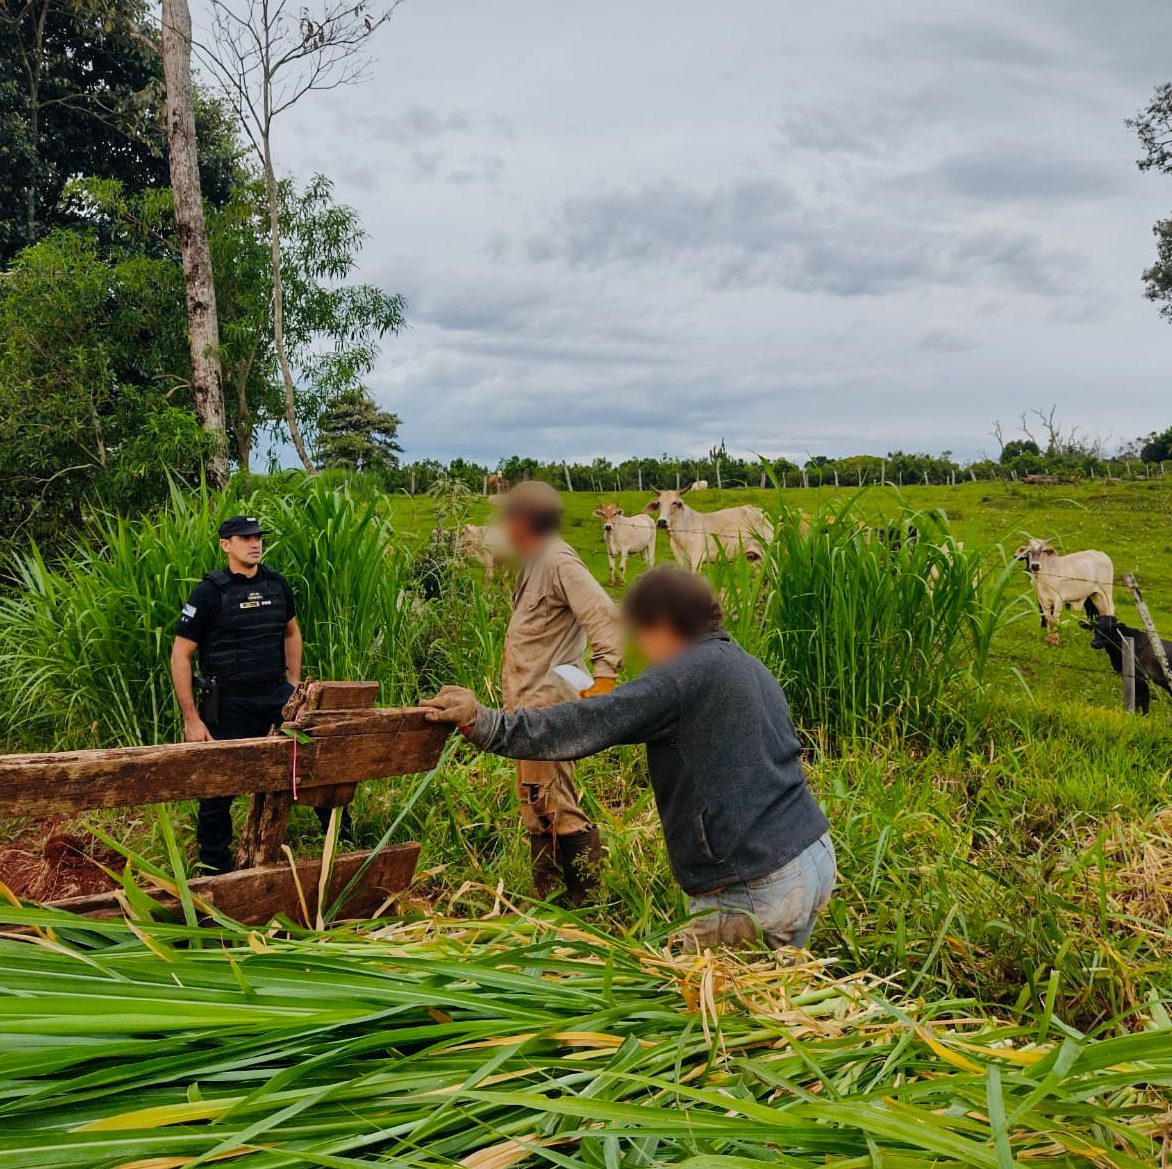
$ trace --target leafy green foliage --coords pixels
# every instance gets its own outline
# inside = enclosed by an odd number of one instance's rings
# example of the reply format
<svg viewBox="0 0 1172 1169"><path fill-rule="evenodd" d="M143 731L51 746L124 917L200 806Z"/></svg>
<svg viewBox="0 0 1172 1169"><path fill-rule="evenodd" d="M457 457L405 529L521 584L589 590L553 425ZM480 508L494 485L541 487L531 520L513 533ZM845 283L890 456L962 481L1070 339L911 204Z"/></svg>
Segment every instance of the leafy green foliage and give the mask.
<svg viewBox="0 0 1172 1169"><path fill-rule="evenodd" d="M371 397L360 389L348 389L334 398L321 414L318 424L317 451L319 466L362 471L389 471L397 467L402 448L396 440L400 420L397 415L380 409Z"/></svg>
<svg viewBox="0 0 1172 1169"><path fill-rule="evenodd" d="M183 296L172 263L145 256L107 261L92 239L60 231L21 253L0 285L0 491L8 503L10 524L4 538L52 537L81 523L84 508L106 505L133 511L154 501L166 490L167 476L197 476L205 441L194 421L171 358L182 346L181 323L170 310L173 295Z"/></svg>
<svg viewBox="0 0 1172 1169"><path fill-rule="evenodd" d="M82 209L61 200L68 181L78 175L116 179L131 191L168 183L165 129L162 118L162 66L149 7L141 0L23 0L0 6L0 269L19 251L54 230L86 223ZM234 131L222 106L201 96L196 103L204 196L216 205L228 197L237 169L239 152Z"/></svg>

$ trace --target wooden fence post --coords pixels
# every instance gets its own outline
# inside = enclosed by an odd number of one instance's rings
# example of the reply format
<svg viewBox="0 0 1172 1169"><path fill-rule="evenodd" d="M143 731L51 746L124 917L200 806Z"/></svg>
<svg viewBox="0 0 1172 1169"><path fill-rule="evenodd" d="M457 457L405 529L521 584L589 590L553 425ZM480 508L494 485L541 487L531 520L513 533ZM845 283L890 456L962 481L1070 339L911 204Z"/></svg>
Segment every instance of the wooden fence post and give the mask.
<svg viewBox="0 0 1172 1169"><path fill-rule="evenodd" d="M1136 707L1136 662L1134 638L1129 637L1121 637L1122 654L1121 671L1123 686L1123 702L1125 713L1135 713Z"/></svg>
<svg viewBox="0 0 1172 1169"><path fill-rule="evenodd" d="M1156 660L1160 667L1167 683L1172 687L1172 671L1163 644L1139 587L1134 573L1127 573L1122 580L1131 593L1134 603L1143 623Z"/></svg>

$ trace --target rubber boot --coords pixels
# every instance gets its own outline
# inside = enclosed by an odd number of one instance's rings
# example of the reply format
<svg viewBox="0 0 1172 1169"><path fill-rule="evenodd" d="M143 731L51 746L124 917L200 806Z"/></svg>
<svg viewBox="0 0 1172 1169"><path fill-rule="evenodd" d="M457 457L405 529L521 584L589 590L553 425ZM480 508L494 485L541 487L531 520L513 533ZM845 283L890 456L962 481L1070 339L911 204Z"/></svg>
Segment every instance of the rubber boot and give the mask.
<svg viewBox="0 0 1172 1169"><path fill-rule="evenodd" d="M563 883L556 857L558 843L552 834L529 834L534 892L538 900L549 901L552 895Z"/></svg>
<svg viewBox="0 0 1172 1169"><path fill-rule="evenodd" d="M602 854L602 841L599 828L593 827L576 834L561 836L557 839L557 858L566 890L567 898L572 907L579 908L595 901L600 881Z"/></svg>

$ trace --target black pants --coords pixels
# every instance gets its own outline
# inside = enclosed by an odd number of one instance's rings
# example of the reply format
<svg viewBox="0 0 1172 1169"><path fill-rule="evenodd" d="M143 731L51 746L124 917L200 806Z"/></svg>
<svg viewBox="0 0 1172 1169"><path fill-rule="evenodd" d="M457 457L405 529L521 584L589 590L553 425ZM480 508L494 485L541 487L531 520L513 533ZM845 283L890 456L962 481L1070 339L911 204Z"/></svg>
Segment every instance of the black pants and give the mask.
<svg viewBox="0 0 1172 1169"><path fill-rule="evenodd" d="M222 694L220 702L219 721L207 727L216 740L230 740L265 736L281 719L282 708L293 691L291 684L283 682L263 691L246 694ZM197 823L197 839L201 864L210 872L217 874L230 872L233 868L231 807L235 796L225 796L200 799ZM340 838L347 843L353 843L352 825L348 808L344 808L341 817ZM329 824L331 808L320 807L315 810L324 833Z"/></svg>

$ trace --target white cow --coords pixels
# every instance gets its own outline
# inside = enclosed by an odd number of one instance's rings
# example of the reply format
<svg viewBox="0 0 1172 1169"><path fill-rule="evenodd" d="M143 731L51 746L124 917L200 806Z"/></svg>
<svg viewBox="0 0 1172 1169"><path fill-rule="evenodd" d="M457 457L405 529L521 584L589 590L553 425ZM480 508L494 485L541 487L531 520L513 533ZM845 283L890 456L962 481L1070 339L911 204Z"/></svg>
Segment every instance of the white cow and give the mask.
<svg viewBox="0 0 1172 1169"><path fill-rule="evenodd" d="M602 504L594 510L594 515L603 518L603 537L610 571L609 584L615 586L615 567L617 558L622 581L626 584L626 569L628 557L632 552L643 555L649 568L654 565L657 530L655 522L649 514L626 516L622 508L616 504Z"/></svg>
<svg viewBox="0 0 1172 1169"><path fill-rule="evenodd" d="M688 565L695 572L703 563L720 555L732 556L743 550L749 560L761 560L764 555L764 545L772 540L772 522L760 508L748 505L707 512L698 512L683 501L683 491L660 491L657 500L647 503L645 511L658 514L657 524L668 531L673 554L677 562Z"/></svg>
<svg viewBox="0 0 1172 1169"><path fill-rule="evenodd" d="M464 525L457 547L458 554L468 559L474 560L484 567L487 579L491 581L494 577L497 566L508 559L509 551L507 540L502 529L497 524L477 525L469 523Z"/></svg>
<svg viewBox="0 0 1172 1169"><path fill-rule="evenodd" d="M1032 576L1044 627L1048 632L1047 641L1057 641L1057 629L1064 606L1082 604L1088 617L1098 615L1111 616L1115 614L1113 599L1113 563L1106 553L1096 550L1087 550L1059 556L1049 540L1034 539L1017 549L1014 557L1025 562L1027 572Z"/></svg>
<svg viewBox="0 0 1172 1169"><path fill-rule="evenodd" d="M709 489L709 482L705 479L698 479L690 484L690 485L686 490L692 491L705 490Z"/></svg>

